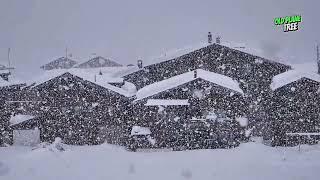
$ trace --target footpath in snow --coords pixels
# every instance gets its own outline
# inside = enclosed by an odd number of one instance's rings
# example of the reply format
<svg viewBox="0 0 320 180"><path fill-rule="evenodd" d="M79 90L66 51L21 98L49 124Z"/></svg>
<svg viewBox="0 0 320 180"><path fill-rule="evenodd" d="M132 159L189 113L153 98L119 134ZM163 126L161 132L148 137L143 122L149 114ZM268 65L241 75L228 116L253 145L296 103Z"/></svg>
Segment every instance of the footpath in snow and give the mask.
<svg viewBox="0 0 320 180"><path fill-rule="evenodd" d="M0 148L0 180L58 180L124 180L183 180L187 179L202 180L233 180L237 179L246 180L294 180L298 179L305 180L315 180L319 179L320 160L320 145L316 145L310 146L304 145L299 152L297 147L284 148L282 147L275 148L266 146L262 144L250 142L233 149L197 150L193 151L173 152L156 152L152 153L140 152L128 152L121 148L105 144L97 146L67 146L66 150L61 152L46 148L32 150L26 147L10 147Z"/></svg>

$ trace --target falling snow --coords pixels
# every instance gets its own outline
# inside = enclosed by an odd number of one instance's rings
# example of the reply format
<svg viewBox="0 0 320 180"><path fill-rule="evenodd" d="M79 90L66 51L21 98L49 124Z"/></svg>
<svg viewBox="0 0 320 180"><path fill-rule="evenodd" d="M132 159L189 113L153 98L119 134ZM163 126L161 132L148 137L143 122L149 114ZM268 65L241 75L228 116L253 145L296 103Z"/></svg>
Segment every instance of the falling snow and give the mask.
<svg viewBox="0 0 320 180"><path fill-rule="evenodd" d="M57 154L54 162L61 158L60 153L83 151L78 145L90 145L85 152L97 148L105 148L111 144L118 146L119 156L129 156L126 151L177 151L201 149L224 149L239 148L241 153L247 148L256 151L264 151L273 152L272 146L293 146L301 144L317 144L319 139L320 115L320 79L319 74L294 69L290 66L262 58L217 44L212 44L201 48L197 47L187 52L172 53L165 56L163 61L143 67L124 67L116 62L99 56L84 62L75 61L68 58L60 58L41 67L47 71L39 79L20 82L7 79L8 74L0 72L0 119L0 146L21 145L33 146L33 151L28 151L26 157L32 159L40 154L48 151ZM153 166L151 160L135 158L131 161L141 161L137 167L134 162L128 162L127 170L131 177L144 171L141 167L149 169ZM180 179L199 179L199 172L189 168L181 162L180 172L169 177L180 177ZM0 161L0 175L11 176L13 162L7 159L5 163ZM164 167L172 161L162 164L156 155L151 155L157 166ZM215 156L228 151L216 150L207 154ZM261 142L249 143L256 136L261 137ZM277 154L273 159L279 163L287 160L286 156L280 161ZM0 149L0 154L4 151L11 151L14 147ZM295 153L291 151L292 162L300 161L293 157ZM108 153L116 151L107 148L105 155L109 157ZM187 153L197 156L197 151ZM177 155L179 160L184 160L181 155ZM53 156L45 154L50 160ZM212 162L206 162L210 167ZM160 156L167 156L164 152ZM115 176L105 177L110 179Z"/></svg>

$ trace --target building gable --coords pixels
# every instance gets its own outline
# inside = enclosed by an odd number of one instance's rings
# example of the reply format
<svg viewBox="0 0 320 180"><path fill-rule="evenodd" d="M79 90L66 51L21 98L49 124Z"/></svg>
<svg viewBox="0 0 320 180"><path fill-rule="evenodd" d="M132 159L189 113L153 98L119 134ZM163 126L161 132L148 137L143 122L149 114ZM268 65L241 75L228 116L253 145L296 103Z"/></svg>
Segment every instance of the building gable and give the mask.
<svg viewBox="0 0 320 180"><path fill-rule="evenodd" d="M65 57L61 57L49 63L42 66L41 65L41 69L47 70L60 69L68 69L72 68L76 63L77 65L77 61L75 61L71 59Z"/></svg>
<svg viewBox="0 0 320 180"><path fill-rule="evenodd" d="M122 65L109 59L103 58L105 57L98 56L97 57L90 59L90 60L80 64L75 67L80 68L90 68L107 67L121 67Z"/></svg>
<svg viewBox="0 0 320 180"><path fill-rule="evenodd" d="M289 66L275 62L253 55L216 44L213 44L183 55L173 59L147 66L140 70L131 74L124 76L125 80L134 83L137 87L139 89L145 86L174 76L188 72L199 68L231 77L238 80L253 81L257 81L256 79L264 81L267 81L277 74L284 72L291 68Z"/></svg>
<svg viewBox="0 0 320 180"><path fill-rule="evenodd" d="M136 94L137 100L143 99L165 91L170 91L170 89L173 89L189 82L191 82L197 79L201 79L222 87L233 91L237 93L243 94L243 92L240 88L238 83L230 78L223 75L211 72L206 71L201 69L196 69L198 70L188 72L186 73L175 76L162 81L151 84L139 90Z"/></svg>

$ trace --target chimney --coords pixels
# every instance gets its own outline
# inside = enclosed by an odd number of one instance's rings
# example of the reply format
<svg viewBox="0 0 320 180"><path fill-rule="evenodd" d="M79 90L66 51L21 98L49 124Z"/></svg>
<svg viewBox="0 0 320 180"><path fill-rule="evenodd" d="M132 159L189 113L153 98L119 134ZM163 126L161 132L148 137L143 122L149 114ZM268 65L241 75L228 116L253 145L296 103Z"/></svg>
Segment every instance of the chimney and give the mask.
<svg viewBox="0 0 320 180"><path fill-rule="evenodd" d="M197 78L197 70L194 70L194 78Z"/></svg>
<svg viewBox="0 0 320 180"><path fill-rule="evenodd" d="M320 53L319 46L318 44L316 48L317 52L317 60L318 70L318 74L320 74Z"/></svg>
<svg viewBox="0 0 320 180"><path fill-rule="evenodd" d="M211 44L212 44L212 36L211 32L208 32L208 43Z"/></svg>
<svg viewBox="0 0 320 180"><path fill-rule="evenodd" d="M137 63L138 66L140 70L143 66L142 60L138 60Z"/></svg>
<svg viewBox="0 0 320 180"><path fill-rule="evenodd" d="M216 38L216 43L219 44L221 43L221 38L222 37L218 36Z"/></svg>

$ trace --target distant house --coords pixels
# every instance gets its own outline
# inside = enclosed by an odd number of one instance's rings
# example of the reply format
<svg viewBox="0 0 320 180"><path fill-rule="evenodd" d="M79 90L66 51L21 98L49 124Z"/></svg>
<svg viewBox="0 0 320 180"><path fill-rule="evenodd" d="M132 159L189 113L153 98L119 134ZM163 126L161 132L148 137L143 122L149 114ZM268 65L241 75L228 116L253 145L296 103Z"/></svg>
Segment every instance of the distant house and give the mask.
<svg viewBox="0 0 320 180"><path fill-rule="evenodd" d="M17 124L12 127L13 130L21 129L23 127L31 128L35 125L40 129L40 141L53 142L56 136L62 138L65 143L72 144L97 144L106 141L110 143L122 144L121 139L127 130L125 121L129 119L122 114L128 114L128 96L127 91L109 84L107 77L104 80L102 77L94 79L91 74L86 74L81 71L71 70L67 71L51 71L35 80L31 85L24 89L25 99L19 102L14 106L21 106L17 108L15 114L29 114L36 117L37 124L34 119L24 122L26 124L21 126ZM118 132L117 136L110 137L109 135L113 133Z"/></svg>
<svg viewBox="0 0 320 180"><path fill-rule="evenodd" d="M320 138L318 137L311 137L312 139L308 139L310 137L304 136L292 136L287 134L294 133L316 133L320 132L320 74L308 73L295 70L291 70L274 77L271 86L273 93L271 106L268 110L269 118L269 133L266 133L264 139L270 141L272 145L294 145L303 139L303 143L309 142Z"/></svg>
<svg viewBox="0 0 320 180"><path fill-rule="evenodd" d="M49 63L42 66L41 65L41 69L45 70L62 69L69 69L73 67L73 66L77 64L77 61L64 57L61 57Z"/></svg>
<svg viewBox="0 0 320 180"><path fill-rule="evenodd" d="M121 67L122 65L109 59L103 58L105 57L98 56L96 57L95 57L85 62L81 63L76 66L78 68L91 68L108 67Z"/></svg>
<svg viewBox="0 0 320 180"><path fill-rule="evenodd" d="M181 74L146 86L137 91L133 106L133 116L135 120L132 125L150 127L153 135L159 147L175 147L185 146L189 144L188 148L211 148L236 146L239 142L243 130L235 120L238 117L245 116L247 112L248 107L238 83L229 77L200 69ZM227 127L221 128L222 124L229 124L229 136L220 132ZM222 143L223 139L231 138L227 141Z"/></svg>
<svg viewBox="0 0 320 180"><path fill-rule="evenodd" d="M7 81L9 80L9 77L11 74L10 70L14 68L7 67L3 65L0 64L0 79Z"/></svg>

